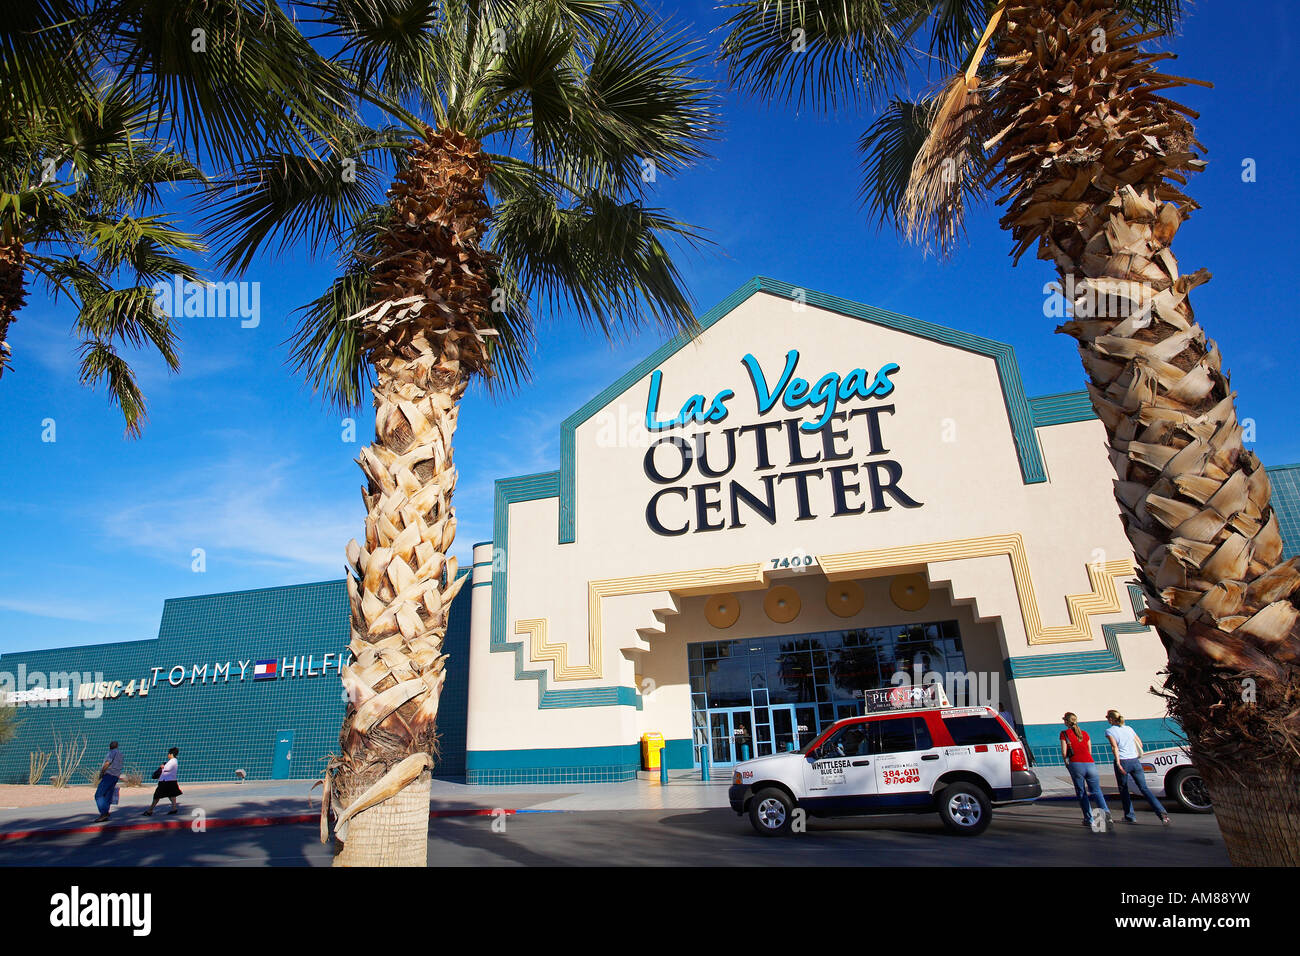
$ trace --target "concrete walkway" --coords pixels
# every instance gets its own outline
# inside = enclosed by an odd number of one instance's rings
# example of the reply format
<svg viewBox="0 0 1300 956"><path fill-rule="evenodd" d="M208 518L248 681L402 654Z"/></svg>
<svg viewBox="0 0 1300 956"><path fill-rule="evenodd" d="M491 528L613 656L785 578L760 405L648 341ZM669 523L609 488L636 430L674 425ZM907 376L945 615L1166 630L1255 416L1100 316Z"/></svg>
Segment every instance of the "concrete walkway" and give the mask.
<svg viewBox="0 0 1300 956"><path fill-rule="evenodd" d="M151 787L126 790L107 824L94 824L95 808L82 802L0 809L0 847L25 838L102 829L166 829L199 826L251 826L305 821L318 818L320 789L311 789L311 781L293 780L202 788L182 796L178 815L167 816L168 803L161 803L152 817L141 816L151 800ZM509 786L474 786L438 779L432 785L431 815L456 816L484 814L728 808L727 790L731 777L729 771L716 772L710 782L702 782L698 770L670 772L668 786L660 785L658 773L641 773L638 780L612 784ZM1047 800L1074 800L1074 790L1063 767L1036 767ZM1109 797L1114 791L1103 772L1103 784Z"/></svg>

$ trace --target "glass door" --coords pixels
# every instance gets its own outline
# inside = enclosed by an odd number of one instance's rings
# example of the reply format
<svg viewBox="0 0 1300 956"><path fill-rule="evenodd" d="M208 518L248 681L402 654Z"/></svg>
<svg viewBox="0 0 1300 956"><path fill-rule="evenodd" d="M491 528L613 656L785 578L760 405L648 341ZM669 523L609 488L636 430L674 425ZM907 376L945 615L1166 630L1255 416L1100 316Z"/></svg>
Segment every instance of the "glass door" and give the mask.
<svg viewBox="0 0 1300 956"><path fill-rule="evenodd" d="M812 704L794 705L795 719L795 730L796 734L795 749L801 749L811 742L819 732L816 706Z"/></svg>
<svg viewBox="0 0 1300 956"><path fill-rule="evenodd" d="M798 736L795 705L772 705L770 709L773 736L774 752L779 753L789 752L798 749Z"/></svg>
<svg viewBox="0 0 1300 956"><path fill-rule="evenodd" d="M753 735L754 717L750 708L732 708L708 711L708 719L711 762L715 765L728 765L747 760L755 756Z"/></svg>
<svg viewBox="0 0 1300 956"><path fill-rule="evenodd" d="M732 726L730 713L726 711L709 711L710 749L711 762L716 765L723 765L735 763L736 759L734 750Z"/></svg>

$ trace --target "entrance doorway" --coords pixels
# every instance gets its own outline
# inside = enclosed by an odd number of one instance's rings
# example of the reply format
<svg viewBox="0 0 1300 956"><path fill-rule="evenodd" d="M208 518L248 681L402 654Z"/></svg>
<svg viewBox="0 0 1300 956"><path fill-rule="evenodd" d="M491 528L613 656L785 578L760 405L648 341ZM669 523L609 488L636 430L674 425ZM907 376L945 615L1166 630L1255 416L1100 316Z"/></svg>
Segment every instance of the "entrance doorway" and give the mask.
<svg viewBox="0 0 1300 956"><path fill-rule="evenodd" d="M862 714L864 691L890 686L897 672L909 672L915 662L924 661L927 668L945 674L966 672L960 632L955 620L926 623L863 627L832 631L688 643L687 654L694 747L706 747L714 765L726 765L769 754L801 749L835 721Z"/></svg>
<svg viewBox="0 0 1300 956"><path fill-rule="evenodd" d="M818 732L816 705L810 704L778 705L716 709L708 711L710 758L713 765L729 765L756 757L798 750L814 739Z"/></svg>

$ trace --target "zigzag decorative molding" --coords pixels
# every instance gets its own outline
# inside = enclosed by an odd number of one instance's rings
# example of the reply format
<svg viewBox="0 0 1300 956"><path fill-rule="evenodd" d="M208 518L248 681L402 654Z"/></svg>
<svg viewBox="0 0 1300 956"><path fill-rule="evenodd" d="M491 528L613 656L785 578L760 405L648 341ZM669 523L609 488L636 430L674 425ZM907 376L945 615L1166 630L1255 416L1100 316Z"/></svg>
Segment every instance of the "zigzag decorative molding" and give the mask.
<svg viewBox="0 0 1300 956"><path fill-rule="evenodd" d="M1117 672L1125 669L1117 635L1149 632L1149 627L1140 621L1146 602L1139 586L1130 583L1127 588L1135 620L1103 625L1102 629L1106 647L1105 651L1088 651L1015 657L1006 659L1004 670L1009 680L1043 677L1066 676L1085 673Z"/></svg>
<svg viewBox="0 0 1300 956"><path fill-rule="evenodd" d="M1023 538L1019 533L1013 533L867 551L847 552L817 556L823 571L829 580L849 579L864 572L918 569L932 562L1005 555L1009 558L1029 645L1093 640L1089 617L1122 611L1122 606L1114 578L1135 573L1131 560L1125 559L1086 565L1092 589L1091 593L1066 596L1070 625L1047 626L1043 624Z"/></svg>
<svg viewBox="0 0 1300 956"><path fill-rule="evenodd" d="M1029 645L1092 641L1090 617L1120 612L1124 608L1114 578L1134 574L1132 561L1123 559L1085 566L1093 589L1088 593L1065 596L1070 625L1044 626L1022 535L1015 533L885 549L818 555L819 566L829 581L842 580L873 573L920 570L932 562L1005 555L1009 559ZM588 592L588 665L575 666L568 663L568 645L548 643L548 621L544 618L518 619L513 632L528 636L532 662L552 662L555 681L597 680L603 677L603 599L662 590L684 596L713 593L723 589L738 591L766 588L769 578L762 561L738 565L677 571L589 581ZM1113 632L1103 629L1108 647L1108 662L1113 668ZM1124 625L1124 633L1142 626ZM1021 669L1029 662L1016 660Z"/></svg>
<svg viewBox="0 0 1300 956"><path fill-rule="evenodd" d="M548 620L545 618L521 619L516 622L514 632L521 635L527 635L530 640L531 660L536 663L552 662L554 666L554 679L558 681L597 679L602 675L598 656L591 657L589 665L571 666L568 661L568 644L548 644ZM599 649L589 647L589 652Z"/></svg>

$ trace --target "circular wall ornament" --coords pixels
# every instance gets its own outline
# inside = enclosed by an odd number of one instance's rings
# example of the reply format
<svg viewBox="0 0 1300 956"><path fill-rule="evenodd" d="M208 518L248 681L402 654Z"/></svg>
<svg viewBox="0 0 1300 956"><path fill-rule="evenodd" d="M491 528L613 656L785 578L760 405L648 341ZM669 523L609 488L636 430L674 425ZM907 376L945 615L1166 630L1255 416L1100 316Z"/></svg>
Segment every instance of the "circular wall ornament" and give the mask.
<svg viewBox="0 0 1300 956"><path fill-rule="evenodd" d="M865 601L865 593L860 585L852 581L844 581L829 584L826 593L826 605L831 612L840 618L849 618L858 614L863 608Z"/></svg>
<svg viewBox="0 0 1300 956"><path fill-rule="evenodd" d="M890 586L890 596L896 606L903 610L910 611L916 611L925 607L929 599L929 587L923 575L916 573L894 576Z"/></svg>
<svg viewBox="0 0 1300 956"><path fill-rule="evenodd" d="M789 623L800 613L801 603L798 593L791 587L786 585L776 585L770 589L764 600L764 611L771 620L777 623Z"/></svg>
<svg viewBox="0 0 1300 956"><path fill-rule="evenodd" d="M739 617L740 611L739 599L733 594L725 593L710 596L706 602L705 609L706 619L713 627L723 629L728 628L735 624Z"/></svg>

